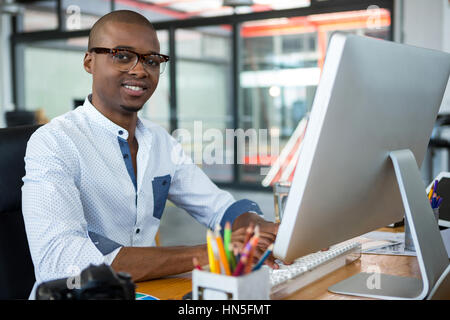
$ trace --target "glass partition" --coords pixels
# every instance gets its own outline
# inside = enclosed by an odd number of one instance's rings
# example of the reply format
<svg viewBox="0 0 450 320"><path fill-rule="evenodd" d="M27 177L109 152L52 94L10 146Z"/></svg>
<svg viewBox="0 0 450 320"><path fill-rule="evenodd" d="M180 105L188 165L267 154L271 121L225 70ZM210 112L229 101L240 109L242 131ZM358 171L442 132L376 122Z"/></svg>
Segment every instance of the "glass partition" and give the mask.
<svg viewBox="0 0 450 320"><path fill-rule="evenodd" d="M76 106L80 104L91 91L92 85L91 75L84 70L83 63L84 55L87 48L87 37L82 38L75 38L59 41L36 42L24 47L24 81L25 109L35 111L42 110L41 115L49 120L66 112L71 110Z"/></svg>
<svg viewBox="0 0 450 320"><path fill-rule="evenodd" d="M216 181L232 181L233 177L232 170L232 164L228 161L233 158L233 146L228 144L225 138L225 129L233 127L231 96L231 25L219 25L192 29L180 29L176 30L177 82L177 104L178 134L185 133L182 141L185 152L189 153L196 164L200 165L209 176Z"/></svg>
<svg viewBox="0 0 450 320"><path fill-rule="evenodd" d="M170 130L170 60L164 72L164 73L160 75L158 86L152 96L144 106L139 115L160 125L168 131ZM168 31L162 30L156 32L160 43L160 52L168 55L169 51L168 46L169 46Z"/></svg>
<svg viewBox="0 0 450 320"><path fill-rule="evenodd" d="M317 86L319 82L329 39L333 32L342 31L391 40L391 3L380 1L373 1L390 9L353 4L338 5L333 2L336 12L295 16L294 10L278 11L287 8L297 7L299 15L303 14L301 7L308 7L307 12L323 12L322 6L308 0L296 1L253 1L254 5L235 10L219 1L208 3L208 9L195 10L194 1L189 5L180 2L163 4L143 1L61 0L64 28L60 33L84 29L86 33L96 20L112 8L134 10L144 15L161 30L157 31L162 53L168 54L171 58L165 71L160 77L158 87L138 115L161 125L169 131L177 124L175 132L168 132L179 139L184 149L212 180L225 185L259 187L275 160L288 143L300 122L311 110ZM69 111L82 102L91 89L92 83L91 76L84 69L82 64L88 37L72 38L74 34L63 40L42 41L41 36L46 37L46 33L39 33L37 39L16 41L16 103L19 109L42 110L45 117L49 119ZM24 26L17 30L32 31L56 29L58 22L54 1L40 1L25 6ZM207 24L198 18L215 16ZM266 20L256 13L264 11L268 12ZM170 52L169 43L173 40L175 52ZM220 15L230 15L230 9L235 14L232 19ZM42 25L33 24L33 19L38 19ZM233 51L236 37L238 51ZM236 36L232 30L240 30ZM232 59L237 52L237 60ZM174 28L173 34L168 28Z"/></svg>
<svg viewBox="0 0 450 320"><path fill-rule="evenodd" d="M241 182L258 183L262 181L271 165L284 147L301 120L311 109L326 53L327 44L332 33L336 31L342 31L379 38L388 39L390 34L390 11L370 6L367 10L340 12L299 17L274 19L244 22L241 27L241 69L240 73L241 101L239 108L240 127L246 130L266 131L269 137L254 144L246 140L246 153L239 163Z"/></svg>

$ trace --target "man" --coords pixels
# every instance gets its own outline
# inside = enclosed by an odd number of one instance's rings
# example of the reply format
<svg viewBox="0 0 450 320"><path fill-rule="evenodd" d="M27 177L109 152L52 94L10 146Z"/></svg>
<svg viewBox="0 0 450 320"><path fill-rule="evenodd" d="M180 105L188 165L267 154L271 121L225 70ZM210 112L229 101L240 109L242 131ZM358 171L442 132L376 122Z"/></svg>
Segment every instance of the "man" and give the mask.
<svg viewBox="0 0 450 320"><path fill-rule="evenodd" d="M260 257L268 245L274 241L278 226L259 217L260 209L256 204L248 200L235 201L230 194L217 188L197 166L182 151L178 143L161 127L138 118L137 113L151 96L157 86L161 69L168 57L161 55L156 32L146 18L132 11L114 11L97 20L90 33L88 49L84 59L84 69L93 76L92 94L86 98L84 105L53 120L35 132L28 143L25 160L26 166L23 190L23 214L37 281L33 290L39 282L70 276L92 264L108 263L114 270L129 272L134 281L141 281L192 270L192 258L197 257L201 265L208 263L206 246L178 247L155 247L155 237L167 198L185 210L201 223L212 229L219 223L222 227L228 221L232 222L233 241L241 246L249 223L260 224L261 240L255 258ZM277 267L272 257L267 263L273 267Z"/></svg>

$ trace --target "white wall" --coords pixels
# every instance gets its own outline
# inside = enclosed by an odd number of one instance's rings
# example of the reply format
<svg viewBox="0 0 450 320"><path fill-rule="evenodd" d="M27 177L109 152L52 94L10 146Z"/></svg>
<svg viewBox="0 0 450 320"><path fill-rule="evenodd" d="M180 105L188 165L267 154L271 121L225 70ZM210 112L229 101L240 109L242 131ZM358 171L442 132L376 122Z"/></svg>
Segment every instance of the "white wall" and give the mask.
<svg viewBox="0 0 450 320"><path fill-rule="evenodd" d="M450 0L395 0L395 9L397 9L395 19L396 27L394 40L400 42L411 45L449 52L450 52ZM429 175L429 168L430 154L428 151L422 166L422 176L426 184L441 171L450 171L448 164L449 156L447 150L438 150L432 160L432 169L431 178ZM450 113L450 86L449 84L441 106L440 113ZM445 129L440 132L440 137L446 139L450 140L450 129Z"/></svg>
<svg viewBox="0 0 450 320"><path fill-rule="evenodd" d="M394 40L402 43L423 47L450 52L450 0L395 0L395 23L396 27Z"/></svg>
<svg viewBox="0 0 450 320"><path fill-rule="evenodd" d="M444 0L443 3L443 35L442 33L443 41L443 45L442 47L444 51L449 52L450 52L450 1L446 1Z"/></svg>
<svg viewBox="0 0 450 320"><path fill-rule="evenodd" d="M444 4L448 4L448 0L403 0L403 42L407 44L439 50L443 49L443 27L444 18L442 9Z"/></svg>
<svg viewBox="0 0 450 320"><path fill-rule="evenodd" d="M396 17L398 21L397 27L401 29L396 32L397 37L395 40L406 44L438 50L445 51L450 53L450 0L396 0L396 7L400 12ZM450 97L448 94L446 99L445 99L439 113L450 113Z"/></svg>

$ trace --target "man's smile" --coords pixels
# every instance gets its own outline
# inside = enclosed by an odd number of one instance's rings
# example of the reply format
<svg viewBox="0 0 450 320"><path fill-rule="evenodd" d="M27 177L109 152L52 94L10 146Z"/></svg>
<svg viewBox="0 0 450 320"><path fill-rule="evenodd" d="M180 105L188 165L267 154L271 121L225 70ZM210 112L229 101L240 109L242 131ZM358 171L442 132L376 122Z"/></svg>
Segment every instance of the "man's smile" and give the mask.
<svg viewBox="0 0 450 320"><path fill-rule="evenodd" d="M143 82L132 80L129 81L124 81L121 85L124 89L125 93L129 95L137 97L143 95L149 87Z"/></svg>

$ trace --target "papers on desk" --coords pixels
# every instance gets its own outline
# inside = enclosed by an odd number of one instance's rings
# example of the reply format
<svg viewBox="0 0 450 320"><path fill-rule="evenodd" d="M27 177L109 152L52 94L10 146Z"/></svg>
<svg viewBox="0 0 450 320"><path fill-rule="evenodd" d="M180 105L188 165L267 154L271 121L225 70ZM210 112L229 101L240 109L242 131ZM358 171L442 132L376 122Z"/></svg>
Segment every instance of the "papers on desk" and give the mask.
<svg viewBox="0 0 450 320"><path fill-rule="evenodd" d="M416 256L416 252L414 251L405 250L404 239L404 232L399 233L385 232L374 231L361 236L362 240L362 253L371 254L401 255L408 256ZM447 253L450 260L450 228L445 230L441 231L441 233Z"/></svg>
<svg viewBox="0 0 450 320"><path fill-rule="evenodd" d="M404 233L382 232L378 231L374 231L360 236L364 239L362 243L362 253L371 254L401 255L410 256L416 256L416 252L414 251L405 250L404 241Z"/></svg>

